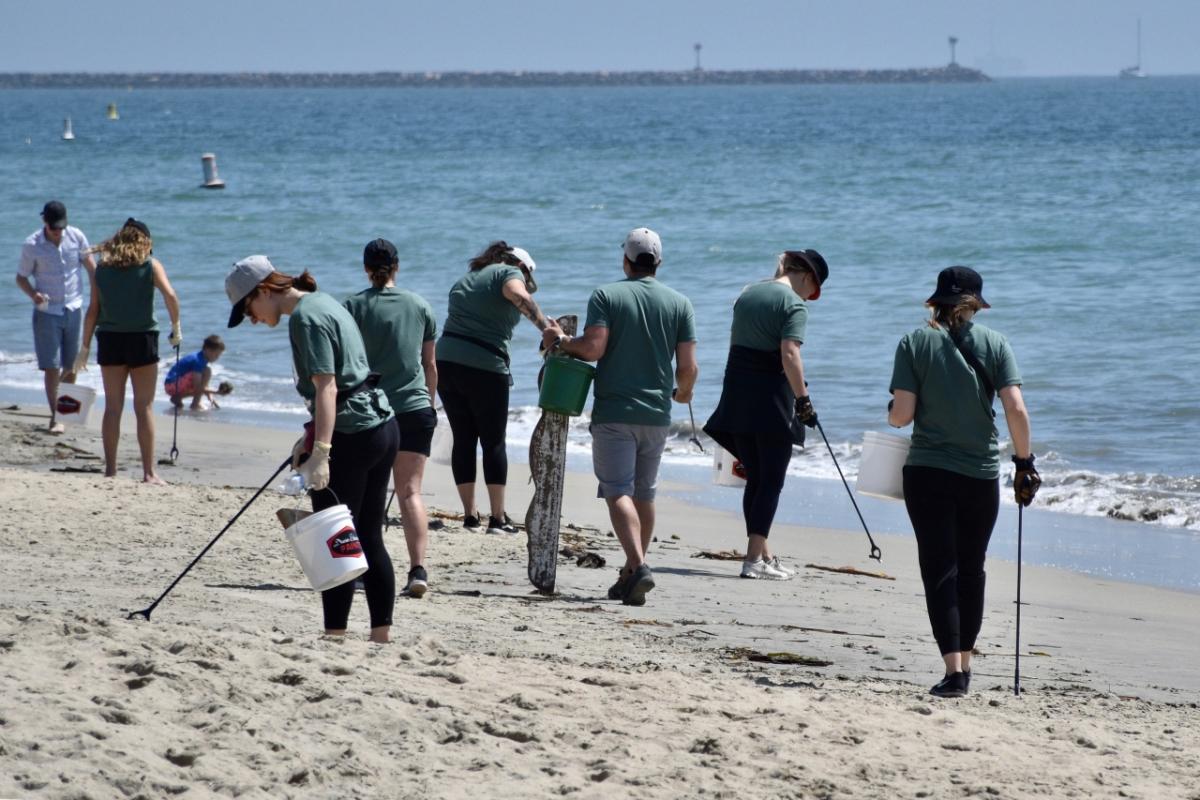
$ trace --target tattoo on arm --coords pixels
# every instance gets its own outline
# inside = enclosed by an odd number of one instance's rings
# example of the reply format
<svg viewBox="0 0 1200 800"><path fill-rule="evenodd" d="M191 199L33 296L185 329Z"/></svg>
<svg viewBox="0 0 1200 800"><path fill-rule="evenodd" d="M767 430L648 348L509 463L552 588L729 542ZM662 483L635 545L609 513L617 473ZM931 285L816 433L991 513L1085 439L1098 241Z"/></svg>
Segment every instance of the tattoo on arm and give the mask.
<svg viewBox="0 0 1200 800"><path fill-rule="evenodd" d="M535 302L531 297L523 297L516 300L516 306L520 312L526 317L540 330L544 330L546 326L546 319Z"/></svg>

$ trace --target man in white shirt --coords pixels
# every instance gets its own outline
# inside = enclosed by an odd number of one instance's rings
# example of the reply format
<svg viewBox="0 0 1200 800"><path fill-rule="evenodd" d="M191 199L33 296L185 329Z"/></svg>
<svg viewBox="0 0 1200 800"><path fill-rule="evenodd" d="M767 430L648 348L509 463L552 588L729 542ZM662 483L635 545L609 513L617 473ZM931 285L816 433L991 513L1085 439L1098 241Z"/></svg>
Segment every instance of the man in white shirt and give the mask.
<svg viewBox="0 0 1200 800"><path fill-rule="evenodd" d="M79 352L83 313L82 266L86 272L90 291L94 292L95 263L90 253L88 240L79 229L68 225L66 207L59 201L49 201L42 210L43 228L26 238L22 247L16 283L34 304L33 317L34 340L38 366L44 372L44 386L50 410L49 433L63 433L63 426L56 418L56 402L60 382L75 383L75 362Z"/></svg>

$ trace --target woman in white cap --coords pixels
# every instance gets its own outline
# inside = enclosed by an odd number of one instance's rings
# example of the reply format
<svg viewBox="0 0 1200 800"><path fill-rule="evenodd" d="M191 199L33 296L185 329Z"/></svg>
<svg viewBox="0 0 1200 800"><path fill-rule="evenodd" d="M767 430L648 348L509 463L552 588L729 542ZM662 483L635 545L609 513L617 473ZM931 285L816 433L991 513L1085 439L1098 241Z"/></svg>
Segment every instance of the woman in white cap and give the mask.
<svg viewBox="0 0 1200 800"><path fill-rule="evenodd" d="M117 475L117 455L126 382L131 384L144 483L166 484L155 472L153 402L157 387L159 332L154 303L155 290L161 295L173 324L168 343L174 348L182 341L179 302L162 264L152 256L153 242L147 224L130 217L113 237L93 249L100 257L95 279L96 288L85 316L82 347L77 360L77 370L85 367L94 331L98 343L97 361L100 366L106 400L102 429L106 478Z"/></svg>
<svg viewBox="0 0 1200 800"><path fill-rule="evenodd" d="M314 513L342 502L349 508L369 570L362 576L369 608L371 642L389 642L396 590L393 566L382 536L387 488L398 446L398 436L387 397L370 372L363 339L353 318L333 296L317 291L317 284L307 270L295 277L277 271L265 256L257 255L238 261L226 279L226 292L233 306L228 325L235 328L245 317L273 328L287 315L297 389L313 414L306 433L293 447L293 465L303 476L311 492ZM325 634L339 637L345 634L354 594L353 580L322 593Z"/></svg>
<svg viewBox="0 0 1200 800"><path fill-rule="evenodd" d="M984 559L999 507L999 446L992 405L997 390L1004 409L1013 450L1015 500L1029 506L1041 483L1031 450L1029 417L1024 404L1016 359L1004 336L972 321L977 311L990 307L982 295L982 277L970 267L953 266L939 273L936 290L925 303L932 313L927 325L904 336L897 347L890 389L894 396L889 406L889 424L899 428L914 422L910 450L903 471L904 501L914 529L929 618L944 663L945 675L929 692L937 697L962 697L969 691L971 654L982 624L985 580Z"/></svg>
<svg viewBox="0 0 1200 800"><path fill-rule="evenodd" d="M531 296L538 289L533 275L536 266L528 251L497 240L469 262L469 271L450 289L447 319L436 347L438 391L453 434L452 472L463 507L465 528L473 531L481 526L475 495L477 445L482 447L484 479L490 504L487 532L496 534L517 532L504 508L507 465L505 443L510 388L512 382L508 344L522 315L542 331L547 320Z"/></svg>
<svg viewBox="0 0 1200 800"><path fill-rule="evenodd" d="M720 402L703 429L722 447L731 453L744 467L746 482L742 504L747 536L747 549L740 576L749 579L788 580L794 573L781 564L767 542L794 445L804 441L802 423L814 428L818 419L808 395L800 349L805 340L808 311L805 303L817 300L830 271L825 260L816 250L787 250L779 256L774 277L745 287L734 306L729 352Z"/></svg>

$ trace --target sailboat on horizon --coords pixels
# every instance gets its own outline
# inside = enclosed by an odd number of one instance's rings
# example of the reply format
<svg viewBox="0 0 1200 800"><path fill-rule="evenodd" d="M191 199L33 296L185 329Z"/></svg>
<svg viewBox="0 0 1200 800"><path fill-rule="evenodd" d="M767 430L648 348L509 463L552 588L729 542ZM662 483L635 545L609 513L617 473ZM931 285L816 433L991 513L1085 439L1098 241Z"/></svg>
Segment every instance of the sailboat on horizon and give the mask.
<svg viewBox="0 0 1200 800"><path fill-rule="evenodd" d="M1141 67L1141 19L1138 17L1137 26L1137 59L1135 65L1122 69L1119 73L1119 79L1144 79L1148 77Z"/></svg>

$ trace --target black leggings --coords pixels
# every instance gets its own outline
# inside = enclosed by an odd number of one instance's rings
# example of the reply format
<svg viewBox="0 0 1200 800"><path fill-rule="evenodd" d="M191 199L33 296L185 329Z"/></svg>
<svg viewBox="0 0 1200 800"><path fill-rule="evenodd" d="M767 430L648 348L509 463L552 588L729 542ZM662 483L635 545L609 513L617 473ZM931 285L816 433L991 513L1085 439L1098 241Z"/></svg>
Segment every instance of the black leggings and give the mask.
<svg viewBox="0 0 1200 800"><path fill-rule="evenodd" d="M393 566L382 535L387 489L399 443L398 429L390 417L386 422L366 431L350 434L334 432L331 444L329 489L312 493L312 505L314 513L343 502L348 507L369 568L363 577L372 628L391 624L396 592ZM355 580L322 592L325 629L340 630L346 629L354 595Z"/></svg>
<svg viewBox="0 0 1200 800"><path fill-rule="evenodd" d="M735 434L734 439L738 454L746 474L746 483L742 503L747 535L755 534L767 537L774 519L792 453L791 441L772 434Z"/></svg>
<svg viewBox="0 0 1200 800"><path fill-rule="evenodd" d="M451 464L455 485L472 484L476 481L476 444L482 445L484 480L487 485L505 485L507 480L507 460L505 442L508 415L509 393L508 375L439 360L437 364L438 374L438 390L453 436Z"/></svg>
<svg viewBox="0 0 1200 800"><path fill-rule="evenodd" d="M984 561L989 540L998 514L999 496L999 479L979 479L932 467L904 466L903 487L905 503L917 540L920 567L932 630L942 654L969 651L974 648L982 623L985 583Z"/></svg>

